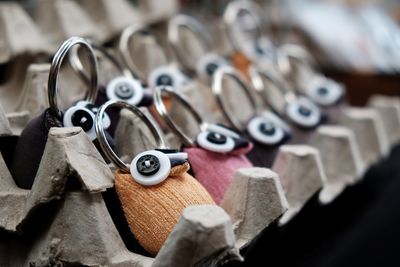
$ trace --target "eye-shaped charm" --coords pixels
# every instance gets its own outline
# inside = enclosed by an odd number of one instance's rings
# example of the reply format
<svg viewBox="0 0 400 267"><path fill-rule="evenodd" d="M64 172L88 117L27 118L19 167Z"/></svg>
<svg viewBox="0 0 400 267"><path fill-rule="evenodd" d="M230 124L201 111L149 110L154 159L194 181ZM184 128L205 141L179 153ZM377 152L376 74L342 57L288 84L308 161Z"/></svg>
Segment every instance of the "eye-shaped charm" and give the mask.
<svg viewBox="0 0 400 267"><path fill-rule="evenodd" d="M80 101L71 107L64 113L63 118L63 123L64 127L81 127L93 142L97 137L94 124L95 117L99 109L92 104L86 101ZM111 121L108 115L104 113L103 120L103 126L105 130L111 125Z"/></svg>
<svg viewBox="0 0 400 267"><path fill-rule="evenodd" d="M261 59L266 59L274 61L276 56L274 47L272 43L266 38L263 37L256 40L252 40L245 43L244 46L243 50L246 55L253 61L257 61Z"/></svg>
<svg viewBox="0 0 400 267"><path fill-rule="evenodd" d="M338 102L343 95L344 94L344 90L342 86L334 81L326 78L319 77L310 82L308 93L311 98L317 103L323 106L327 106L332 105Z"/></svg>
<svg viewBox="0 0 400 267"><path fill-rule="evenodd" d="M230 137L218 132L210 131L205 131L203 132L202 132L198 135L196 140L199 146L207 150L220 153L227 153L235 149L235 144L234 140Z"/></svg>
<svg viewBox="0 0 400 267"><path fill-rule="evenodd" d="M228 62L222 57L218 55L213 53L209 53L199 59L198 64L197 62L196 70L199 76L206 79L211 77L214 73L219 67L228 65Z"/></svg>
<svg viewBox="0 0 400 267"><path fill-rule="evenodd" d="M277 144L281 142L285 136L285 133L283 129L271 121L266 118L262 117L256 117L251 119L249 123L247 128L249 133L253 138L259 142L264 144L271 145Z"/></svg>
<svg viewBox="0 0 400 267"><path fill-rule="evenodd" d="M142 185L149 186L156 185L164 181L168 176L170 172L171 168L171 163L169 157L164 153L159 151L153 150L149 150L151 151L146 151L139 154L134 158L130 166L131 175L136 182Z"/></svg>
<svg viewBox="0 0 400 267"><path fill-rule="evenodd" d="M298 97L298 98L290 102L287 108L287 113L290 119L291 119L296 123L301 126L306 127L313 127L317 125L320 121L321 117L321 113L318 107L312 102L308 99L304 97Z"/></svg>
<svg viewBox="0 0 400 267"><path fill-rule="evenodd" d="M186 83L188 79L187 78L176 66L161 66L152 71L149 76L149 84L150 88L154 88L158 86L170 86L174 88L174 89L178 88Z"/></svg>
<svg viewBox="0 0 400 267"><path fill-rule="evenodd" d="M94 114L95 117L99 110L99 108L98 107L91 103L86 101L78 101L80 102L76 103L76 106L88 109L90 111ZM103 119L102 124L104 129L108 129L111 125L111 120L107 113L105 113L103 117Z"/></svg>
<svg viewBox="0 0 400 267"><path fill-rule="evenodd" d="M75 105L67 110L64 115L63 118L63 123L64 127L81 127L89 137L92 141L96 139L96 134L94 124L95 115L89 109Z"/></svg>
<svg viewBox="0 0 400 267"><path fill-rule="evenodd" d="M220 133L221 134L232 138L237 139L241 138L239 134L232 130L224 126L216 124L208 124L207 127L207 131L212 132Z"/></svg>
<svg viewBox="0 0 400 267"><path fill-rule="evenodd" d="M143 90L144 90L140 82L134 79L126 77L117 77L109 82L106 88L106 94L109 100L119 100L124 101L132 105L138 105L142 101L144 93Z"/></svg>

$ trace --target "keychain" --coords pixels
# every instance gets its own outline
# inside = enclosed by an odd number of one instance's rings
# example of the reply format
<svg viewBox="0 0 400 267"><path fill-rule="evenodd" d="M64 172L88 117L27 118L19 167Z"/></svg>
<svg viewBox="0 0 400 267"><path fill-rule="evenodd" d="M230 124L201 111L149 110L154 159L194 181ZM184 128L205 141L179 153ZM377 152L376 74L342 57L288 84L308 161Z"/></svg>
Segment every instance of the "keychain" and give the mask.
<svg viewBox="0 0 400 267"><path fill-rule="evenodd" d="M109 100L124 101L132 105L139 106L150 106L152 103L152 94L149 89L144 89L140 81L136 78L134 73L126 69L120 64L116 58L103 47L91 41L90 43L97 56L107 59L119 72L121 74L104 83L99 86L98 95L95 103L98 107ZM69 56L69 61L73 69L79 74L83 81L87 84L89 83L89 76L86 72L78 54L78 47L73 47L76 49L71 49ZM108 131L113 137L115 130L115 128L119 120L119 112L110 109L107 113L111 120L111 125L108 129Z"/></svg>
<svg viewBox="0 0 400 267"><path fill-rule="evenodd" d="M158 49L163 55L167 62L163 64L158 64L157 67L151 68L151 65L149 74L143 74L140 70L137 63L134 62L129 46L132 39L138 36L150 37L156 39L156 35L143 25L133 25L128 27L122 32L119 43L119 51L126 66L132 71L140 76L142 81L151 89L153 89L157 86L170 86L176 89L182 86L188 82L189 78L179 70L177 63L173 62L169 59L165 50L161 45L158 45ZM162 43L158 40L157 44Z"/></svg>
<svg viewBox="0 0 400 267"><path fill-rule="evenodd" d="M77 37L71 37L63 43L54 55L50 70L48 82L48 95L50 107L37 117L30 121L21 134L17 143L13 157L10 170L17 185L22 188L29 189L32 187L46 144L49 131L51 127L81 127L92 141L96 144L97 140L94 124L95 115L97 112L97 107L93 104L96 98L98 82L97 61L93 51L89 43L84 39ZM63 113L57 106L58 76L63 59L71 48L76 45L80 45L88 51L89 59L91 65L90 74L90 87L85 99L77 102ZM105 128L110 127L110 118L105 113L103 119L103 124Z"/></svg>
<svg viewBox="0 0 400 267"><path fill-rule="evenodd" d="M283 45L279 50L281 51L280 56L288 58L286 60L289 64L288 68L282 72L286 77L291 78L297 87L301 90L316 103L324 107L335 105L343 99L344 93L344 89L342 85L333 80L326 77L313 68L314 61L311 55L301 46L292 44Z"/></svg>
<svg viewBox="0 0 400 267"><path fill-rule="evenodd" d="M251 63L262 62L276 62L278 57L276 48L269 38L265 36L264 31L262 17L258 12L263 9L259 5L252 1L246 1L240 0L230 2L226 7L222 19L225 26L227 36L234 50L232 57L233 65L244 74L247 75L249 67Z"/></svg>
<svg viewBox="0 0 400 267"><path fill-rule="evenodd" d="M271 167L279 148L279 146L289 139L290 135L290 129L288 125L273 112L268 110L258 111L260 110L254 98L240 73L231 67L226 66L218 69L213 76L212 91L217 100L218 105L224 115L226 120L238 131L244 132L245 136L256 142L253 150L247 155L254 165L262 167ZM242 122L229 110L227 102L224 98L223 90L225 77L229 77L238 83L239 87L243 90L254 112L245 122ZM240 107L233 107L238 111L240 111Z"/></svg>
<svg viewBox="0 0 400 267"><path fill-rule="evenodd" d="M110 101L101 106L96 117L96 130L101 148L106 156L118 169L115 173L115 189L122 206L126 220L132 233L143 248L153 256L157 254L180 217L183 209L191 205L214 204L213 200L206 190L187 172L190 168L187 158L187 154L173 149L167 149L160 134L149 118L136 107L122 101ZM155 139L157 144L157 149L145 151L135 156L130 165L125 164L113 151L106 138L102 119L106 110L112 107L117 107L129 110L146 123Z"/></svg>
<svg viewBox="0 0 400 267"><path fill-rule="evenodd" d="M293 83L293 87L298 89L299 92L305 94L312 100L319 105L326 115L324 122L331 124L338 124L338 119L342 116L343 108L347 105L345 99L345 90L344 86L320 73L313 67L315 64L314 60L310 54L301 46L291 44L282 46L279 50L281 51L279 54L281 58L288 63L287 68L283 69L280 68L284 76L288 78Z"/></svg>
<svg viewBox="0 0 400 267"><path fill-rule="evenodd" d="M290 87L276 70L272 66L267 73L267 71L262 71L255 66L251 66L249 72L251 82L254 88L259 94L264 102L274 111L286 120L293 132L291 143L304 144L308 143L313 130L319 125L322 119L322 113L318 106L304 95L300 95L294 91L290 89Z"/></svg>
<svg viewBox="0 0 400 267"><path fill-rule="evenodd" d="M209 192L217 204L220 203L227 189L231 183L234 175L238 168L252 167L252 165L244 155L252 149L253 145L250 142L240 137L238 133L222 125L210 124L204 121L199 113L198 114L186 99L170 87L157 87L154 93L154 102L157 112L164 120L167 125L184 144L183 151L188 153L189 161L193 170L195 177ZM175 98L194 118L199 126L200 130L194 141L183 132L169 115L162 99L162 92L170 96Z"/></svg>
<svg viewBox="0 0 400 267"><path fill-rule="evenodd" d="M229 63L227 59L215 52L207 30L199 21L189 16L180 14L171 19L168 24L168 40L176 56L183 68L189 72L194 73L203 81L208 84L211 82L211 78L215 71L219 67L228 65ZM201 47L202 53L197 55L188 55L184 53L182 40L181 29L185 29L192 32ZM189 61L190 56L195 57L195 60Z"/></svg>

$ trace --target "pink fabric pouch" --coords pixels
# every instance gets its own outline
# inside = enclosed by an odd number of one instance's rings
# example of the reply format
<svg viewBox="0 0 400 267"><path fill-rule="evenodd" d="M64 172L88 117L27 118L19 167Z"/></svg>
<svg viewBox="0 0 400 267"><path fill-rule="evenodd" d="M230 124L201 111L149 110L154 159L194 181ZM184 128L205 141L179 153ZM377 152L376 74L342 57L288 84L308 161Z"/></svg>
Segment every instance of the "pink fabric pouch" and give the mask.
<svg viewBox="0 0 400 267"><path fill-rule="evenodd" d="M207 190L218 205L222 200L226 191L231 183L235 172L240 168L252 167L252 164L245 155L247 153L252 149L253 145L250 142L245 148L239 148L227 153L212 152L201 147L184 147L184 152L188 153L188 157L193 171L196 178Z"/></svg>

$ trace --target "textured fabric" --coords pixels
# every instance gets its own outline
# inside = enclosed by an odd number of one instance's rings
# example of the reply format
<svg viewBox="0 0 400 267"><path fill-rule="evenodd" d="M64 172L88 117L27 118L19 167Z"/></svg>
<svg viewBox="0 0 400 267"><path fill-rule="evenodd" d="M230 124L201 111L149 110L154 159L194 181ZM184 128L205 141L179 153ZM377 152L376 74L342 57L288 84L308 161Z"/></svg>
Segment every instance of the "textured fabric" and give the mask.
<svg viewBox="0 0 400 267"><path fill-rule="evenodd" d="M279 147L287 141L290 139L287 135L282 141L277 144L272 146L263 144L255 141L253 149L247 154L247 157L255 167L262 167L271 168L277 155L279 151ZM250 139L251 137L247 134L243 137Z"/></svg>
<svg viewBox="0 0 400 267"><path fill-rule="evenodd" d="M237 169L252 167L252 163L244 155L251 150L252 146L247 148L238 149L228 154L225 154L208 151L204 149L196 147L184 148L184 151L188 153L188 158L196 178L207 190L218 205L221 202L225 193L232 181L235 173Z"/></svg>
<svg viewBox="0 0 400 267"><path fill-rule="evenodd" d="M184 208L192 205L215 204L211 197L203 187L191 176L187 173L190 164L186 163L172 168L169 176L165 181L158 185L154 186L143 186L134 181L129 173L116 172L115 183L115 187L123 208L126 219L132 232L135 236L142 247L148 251L150 255L156 255L164 243L178 221Z"/></svg>
<svg viewBox="0 0 400 267"><path fill-rule="evenodd" d="M248 71L251 64L251 60L248 59L244 54L240 52L237 52L232 55L231 59L235 68L241 72L246 78L250 78L249 77Z"/></svg>
<svg viewBox="0 0 400 267"><path fill-rule="evenodd" d="M13 157L10 170L13 177L16 183L20 188L29 189L32 187L45 147L47 140L48 133L51 127L61 127L62 125L60 121L50 114L50 110L48 109L37 117L31 120L22 132L18 140Z"/></svg>

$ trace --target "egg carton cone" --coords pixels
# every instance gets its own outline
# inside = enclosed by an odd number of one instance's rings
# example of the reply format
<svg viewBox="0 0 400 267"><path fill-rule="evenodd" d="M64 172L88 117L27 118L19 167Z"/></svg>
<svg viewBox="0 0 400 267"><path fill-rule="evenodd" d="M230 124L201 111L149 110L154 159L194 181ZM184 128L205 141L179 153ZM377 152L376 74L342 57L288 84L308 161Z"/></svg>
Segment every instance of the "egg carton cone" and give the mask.
<svg viewBox="0 0 400 267"><path fill-rule="evenodd" d="M28 55L32 56L39 55L48 55L51 51L50 47L46 42L34 22L19 4L8 1L0 2L0 64L2 64L11 61L16 57L23 55Z"/></svg>
<svg viewBox="0 0 400 267"><path fill-rule="evenodd" d="M320 201L325 204L329 203L335 199L347 186L356 183L363 175L365 167L361 158L360 148L359 148L353 131L348 128L341 126L321 126L317 128L315 138L313 144L320 152L321 159L325 170L327 180L319 196Z"/></svg>
<svg viewBox="0 0 400 267"><path fill-rule="evenodd" d="M79 4L72 0L38 0L36 5L32 12L33 19L42 34L43 38L50 46L52 51L55 52L62 42L72 36L78 36L86 38L98 39L98 29L95 23L91 20L89 16L82 8Z"/></svg>
<svg viewBox="0 0 400 267"><path fill-rule="evenodd" d="M276 160L273 165L272 170L278 174L285 193L286 198L288 202L288 211L284 213L280 220L281 225L285 224L293 218L300 211L307 201L323 187L327 184L327 180L324 168L319 151L311 146L305 145L284 145L280 147Z"/></svg>
<svg viewBox="0 0 400 267"><path fill-rule="evenodd" d="M22 56L15 57L15 58L5 66L4 72L9 74L4 82L0 84L0 103L7 114L9 113L17 111L18 103L20 98L23 93L24 83L24 77L27 75L29 67L35 59L34 57L28 55Z"/></svg>
<svg viewBox="0 0 400 267"><path fill-rule="evenodd" d="M88 15L95 24L97 28L98 32L97 39L100 42L106 42L111 40L118 36L124 28L131 24L141 22L139 9L130 3L126 0L116 0L112 1L102 0L75 0L80 6Z"/></svg>
<svg viewBox="0 0 400 267"><path fill-rule="evenodd" d="M375 163L383 156L387 154L389 149L389 142L388 137L383 125L382 118L377 111L370 108L358 108L353 107L344 109L342 116L339 120L340 125L350 128L354 133L360 149L361 156L366 168Z"/></svg>
<svg viewBox="0 0 400 267"><path fill-rule="evenodd" d="M368 102L368 106L374 109L381 115L382 121L388 135L389 141L392 146L400 142L400 102L395 98L390 96L378 95L374 95L369 98Z"/></svg>
<svg viewBox="0 0 400 267"><path fill-rule="evenodd" d="M236 237L236 246L240 248L250 242L264 229L272 222L286 212L289 206L277 173L265 168L257 168L243 168L238 170L235 175L232 183L228 189L221 204L225 211L230 215L232 219Z"/></svg>

